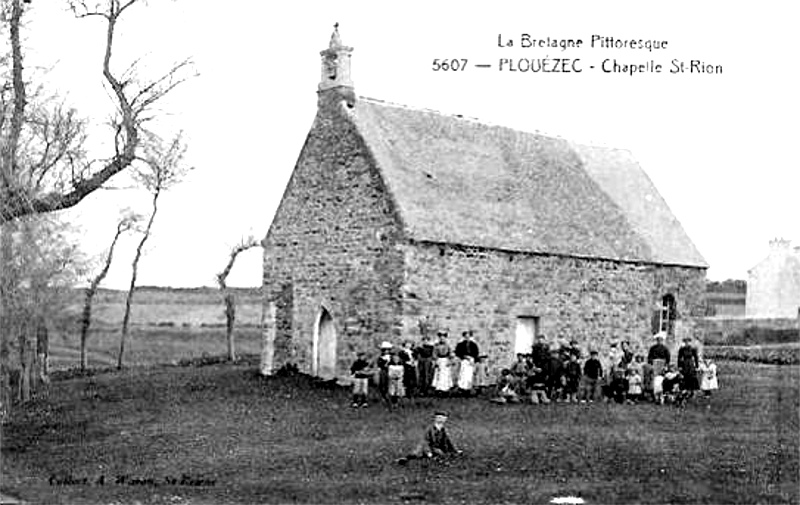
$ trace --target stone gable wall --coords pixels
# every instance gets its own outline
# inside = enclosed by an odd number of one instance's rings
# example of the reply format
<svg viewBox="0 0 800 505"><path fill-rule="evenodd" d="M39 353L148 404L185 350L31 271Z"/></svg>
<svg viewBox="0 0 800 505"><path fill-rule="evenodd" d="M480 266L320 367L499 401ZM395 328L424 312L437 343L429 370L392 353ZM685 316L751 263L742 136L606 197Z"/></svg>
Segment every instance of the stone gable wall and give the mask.
<svg viewBox="0 0 800 505"><path fill-rule="evenodd" d="M311 372L314 328L322 305L331 313L337 335L337 373L345 376L356 351L362 349L374 352L382 339L396 339L399 335L399 287L402 280L402 252L395 247L401 229L394 213L393 206L367 149L343 111L346 106L335 92L327 92L320 95L320 108L265 242L264 263L265 304L274 304L275 320L265 319L265 332L274 338L273 369L290 362L297 364L302 371Z"/></svg>
<svg viewBox="0 0 800 505"><path fill-rule="evenodd" d="M678 316L674 336L667 341L676 356L678 345L684 336L700 337L694 318L703 315L703 294L705 287L705 270L694 268L630 264L612 261L526 254L431 243L418 243L405 246L406 279L403 285L403 333L414 339L419 338L421 324L432 329L443 327L449 329L452 346L458 341L463 330L472 329L483 354L488 354L489 369L493 376L514 360L514 341L518 316L540 316L540 332L552 340L560 337L577 339L584 351L595 347L603 356L611 341L630 339L636 351L645 354L651 344L653 312L660 307L662 296L671 292L676 298Z"/></svg>

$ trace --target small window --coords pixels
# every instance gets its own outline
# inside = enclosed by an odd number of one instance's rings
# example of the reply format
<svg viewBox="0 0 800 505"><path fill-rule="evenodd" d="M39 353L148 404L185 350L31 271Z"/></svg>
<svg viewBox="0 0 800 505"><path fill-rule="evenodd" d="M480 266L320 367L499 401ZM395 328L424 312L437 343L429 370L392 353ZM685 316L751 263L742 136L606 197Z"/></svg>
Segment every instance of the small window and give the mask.
<svg viewBox="0 0 800 505"><path fill-rule="evenodd" d="M659 330L670 336L674 335L674 329L676 317L676 305L675 296L668 294L662 298L662 303L660 315L660 325Z"/></svg>

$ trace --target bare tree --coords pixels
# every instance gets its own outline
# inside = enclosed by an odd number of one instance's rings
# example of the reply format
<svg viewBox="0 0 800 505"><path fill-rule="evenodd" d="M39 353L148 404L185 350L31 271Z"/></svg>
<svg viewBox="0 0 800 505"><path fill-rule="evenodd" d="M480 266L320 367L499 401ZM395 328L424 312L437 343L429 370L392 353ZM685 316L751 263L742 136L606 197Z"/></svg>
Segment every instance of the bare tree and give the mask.
<svg viewBox="0 0 800 505"><path fill-rule="evenodd" d="M252 236L243 239L232 248L226 265L222 272L218 273L216 277L219 288L223 296L225 306L226 324L226 335L228 355L228 359L232 362L236 360L234 337L234 329L236 313L235 293L229 289L227 285L227 278L233 267L236 259L239 254L247 250L262 245Z"/></svg>
<svg viewBox="0 0 800 505"><path fill-rule="evenodd" d="M135 63L121 74L114 73L111 63L116 32L123 14L132 6L145 0L105 0L91 4L77 0L68 2L77 18L102 18L107 26L102 71L104 81L110 86L117 111L111 122L114 151L110 157L89 160L83 151L85 136L84 124L72 109L56 105L47 115L29 111L28 95L23 74L23 53L20 41L20 31L25 10L22 0L5 0L3 21L9 26L12 83L3 87L2 145L2 167L0 171L0 224L22 216L55 211L71 207L99 188L114 175L126 169L136 160L141 145L143 124L155 117L154 105L189 76L192 62L186 59L174 65L157 79L143 80L137 77ZM27 129L30 136L39 136L39 141L34 147L25 143Z"/></svg>
<svg viewBox="0 0 800 505"><path fill-rule="evenodd" d="M87 362L86 347L91 321L93 299L101 282L105 279L111 265L115 248L120 237L125 233L133 229L141 217L136 214L127 211L121 218L117 224L116 231L114 235L109 248L103 260L103 265L101 269L92 279L89 285L85 290L84 304L81 321L80 352L80 364L81 370L87 370Z"/></svg>
<svg viewBox="0 0 800 505"><path fill-rule="evenodd" d="M15 397L24 401L30 399L32 387L36 380L36 370L43 372L47 369L40 360L48 355L48 341L40 337L46 333L47 321L54 319L57 313L66 306L64 293L83 272L83 259L74 241L67 232L68 226L54 217L28 216L15 221L12 226L4 227L4 231L13 230L12 234L6 238L12 254L12 261L3 267L4 285L10 290L5 299L4 329L17 339L4 339L3 352L9 354L14 351L18 358L17 365L13 368L17 373ZM3 359L3 366L9 366L8 359ZM9 398L4 391L6 405Z"/></svg>
<svg viewBox="0 0 800 505"><path fill-rule="evenodd" d="M0 55L0 220L0 371L4 393L7 389L14 336L25 321L14 320L21 314L15 309L16 281L25 277L24 272L14 273L15 238L23 231L21 219L71 207L102 186L112 177L132 165L142 150L143 125L157 116L156 104L178 85L194 74L190 59L173 64L159 77L152 79L138 77L134 63L121 73L115 71L112 64L115 37L125 12L136 4L144 4L146 0L101 0L90 5L83 1L68 1L77 18L102 19L106 26L103 59L98 73L109 87L115 111L110 123L111 131L108 139L114 150L103 156L91 156L86 152L87 122L55 96L48 96L41 87L33 86L25 78L22 33L29 0L0 0L0 34L3 38Z"/></svg>
<svg viewBox="0 0 800 505"><path fill-rule="evenodd" d="M117 364L118 369L123 367L125 346L129 332L129 327L131 310L138 272L138 265L143 253L145 244L149 237L159 208L158 203L162 193L180 181L189 169L182 163L186 150L181 133L177 134L171 141L166 142L155 135L145 132L144 154L140 159L142 163L134 167L132 174L135 180L151 194L151 211L146 224L142 231L142 237L136 249L132 265L132 274L128 292L126 298Z"/></svg>

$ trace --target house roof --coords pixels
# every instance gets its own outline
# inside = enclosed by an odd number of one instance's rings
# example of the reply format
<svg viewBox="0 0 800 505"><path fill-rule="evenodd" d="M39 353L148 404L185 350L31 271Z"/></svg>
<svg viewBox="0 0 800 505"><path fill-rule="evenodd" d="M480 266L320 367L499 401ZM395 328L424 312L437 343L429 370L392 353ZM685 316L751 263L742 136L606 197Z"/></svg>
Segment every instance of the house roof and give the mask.
<svg viewBox="0 0 800 505"><path fill-rule="evenodd" d="M627 151L576 145L561 139L523 132L426 110L412 109L360 97L351 110L345 107L372 154L395 202L409 237L415 240L449 243L515 251L706 267L706 263L641 168Z"/></svg>
<svg viewBox="0 0 800 505"><path fill-rule="evenodd" d="M767 257L747 271L751 277L759 275L762 271L773 272L777 272L781 275L788 276L796 276L800 280L800 247L791 248L791 242L779 239L770 242L770 251Z"/></svg>

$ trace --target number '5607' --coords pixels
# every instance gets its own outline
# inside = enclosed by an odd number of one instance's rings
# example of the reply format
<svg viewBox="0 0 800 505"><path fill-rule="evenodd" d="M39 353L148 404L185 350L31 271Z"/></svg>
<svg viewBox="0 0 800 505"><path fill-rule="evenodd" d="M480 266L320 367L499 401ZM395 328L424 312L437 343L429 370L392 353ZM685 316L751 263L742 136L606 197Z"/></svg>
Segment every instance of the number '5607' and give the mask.
<svg viewBox="0 0 800 505"><path fill-rule="evenodd" d="M468 60L466 59L433 59L432 70L435 71L462 71L466 69Z"/></svg>

